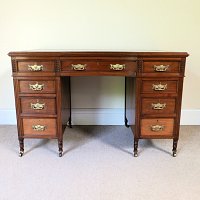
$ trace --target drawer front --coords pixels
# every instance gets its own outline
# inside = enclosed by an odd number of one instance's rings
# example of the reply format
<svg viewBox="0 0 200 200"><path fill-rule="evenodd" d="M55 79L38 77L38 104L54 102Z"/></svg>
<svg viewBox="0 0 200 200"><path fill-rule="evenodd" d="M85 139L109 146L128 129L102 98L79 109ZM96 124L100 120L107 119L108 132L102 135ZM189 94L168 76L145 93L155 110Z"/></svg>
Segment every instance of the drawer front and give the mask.
<svg viewBox="0 0 200 200"><path fill-rule="evenodd" d="M157 119L142 119L141 122L141 136L148 137L148 136L150 137L169 136L169 137L173 136L174 124L174 119L169 119L159 118Z"/></svg>
<svg viewBox="0 0 200 200"><path fill-rule="evenodd" d="M31 72L35 73L40 72L54 72L55 70L55 65L54 61L45 61L47 62L43 61L18 61L18 71L21 72Z"/></svg>
<svg viewBox="0 0 200 200"><path fill-rule="evenodd" d="M157 80L143 80L142 83L142 91L140 92L145 93L177 93L178 89L178 81L173 81Z"/></svg>
<svg viewBox="0 0 200 200"><path fill-rule="evenodd" d="M131 62L121 61L117 62L119 61L111 61L109 62L99 62L99 70L111 72L123 71L126 72L136 72L137 67L136 62Z"/></svg>
<svg viewBox="0 0 200 200"><path fill-rule="evenodd" d="M173 61L175 62L161 61L156 61L150 62L144 61L143 64L143 72L146 73L179 73L180 71L180 62L177 62Z"/></svg>
<svg viewBox="0 0 200 200"><path fill-rule="evenodd" d="M35 98L21 98L21 108L22 114L56 114L56 103L55 99L36 98Z"/></svg>
<svg viewBox="0 0 200 200"><path fill-rule="evenodd" d="M41 80L37 81L37 80L26 81L20 80L19 83L19 92L24 93L55 93L55 81L45 81Z"/></svg>
<svg viewBox="0 0 200 200"><path fill-rule="evenodd" d="M175 112L175 99L166 99L162 98L158 99L154 98L143 98L142 101L142 114L174 114Z"/></svg>
<svg viewBox="0 0 200 200"><path fill-rule="evenodd" d="M93 61L89 62L82 60L75 61L73 60L71 61L62 61L62 71L67 71L74 72L78 71L78 72L82 71L83 72L91 72L95 71L108 72L128 72L130 71L135 72L136 70L136 62L119 61L99 62Z"/></svg>
<svg viewBox="0 0 200 200"><path fill-rule="evenodd" d="M62 61L61 64L62 67L61 68L62 71L70 71L74 72L79 71L79 72L81 71L85 72L83 71L93 71L98 69L98 63L94 61L95 62L90 62L82 60L69 60L65 61Z"/></svg>
<svg viewBox="0 0 200 200"><path fill-rule="evenodd" d="M36 118L38 119L23 119L23 128L24 136L31 136L35 137L40 136L48 136L55 137L57 132L57 130L56 119L45 119L39 118L41 119Z"/></svg>

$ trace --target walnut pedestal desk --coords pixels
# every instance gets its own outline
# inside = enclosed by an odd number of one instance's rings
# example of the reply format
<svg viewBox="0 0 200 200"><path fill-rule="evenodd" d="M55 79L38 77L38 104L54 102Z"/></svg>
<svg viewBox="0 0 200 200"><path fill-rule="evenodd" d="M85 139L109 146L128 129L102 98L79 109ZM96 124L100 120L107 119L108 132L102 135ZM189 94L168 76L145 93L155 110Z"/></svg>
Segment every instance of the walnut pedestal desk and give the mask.
<svg viewBox="0 0 200 200"><path fill-rule="evenodd" d="M134 138L134 156L138 156L138 143L139 139L173 139L173 144L172 155L176 156L179 134L182 93L186 57L189 55L185 52L87 52L51 51L26 51L24 52L10 52L9 57L11 55L16 106L18 133L20 148L19 156L22 156L24 152L24 138L45 138L58 140L59 156L63 155L63 128L67 123L71 128L71 99L70 76L125 76L125 125L133 130Z"/></svg>

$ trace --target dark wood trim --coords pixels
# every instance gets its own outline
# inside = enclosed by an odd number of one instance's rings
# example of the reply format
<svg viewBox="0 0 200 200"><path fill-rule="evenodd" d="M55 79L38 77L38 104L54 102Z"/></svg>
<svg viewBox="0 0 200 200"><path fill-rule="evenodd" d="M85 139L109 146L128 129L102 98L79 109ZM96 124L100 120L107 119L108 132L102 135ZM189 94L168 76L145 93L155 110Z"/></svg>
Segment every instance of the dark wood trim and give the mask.
<svg viewBox="0 0 200 200"><path fill-rule="evenodd" d="M13 57L17 56L18 57L103 57L133 57L131 56L138 57L163 57L183 57L183 58L188 56L190 55L186 52L164 52L160 51L150 52L149 51L145 52L117 52L104 51L100 52L88 51L79 51L81 52L75 51L77 52L69 51L25 51L19 51L17 52L9 52L8 55Z"/></svg>

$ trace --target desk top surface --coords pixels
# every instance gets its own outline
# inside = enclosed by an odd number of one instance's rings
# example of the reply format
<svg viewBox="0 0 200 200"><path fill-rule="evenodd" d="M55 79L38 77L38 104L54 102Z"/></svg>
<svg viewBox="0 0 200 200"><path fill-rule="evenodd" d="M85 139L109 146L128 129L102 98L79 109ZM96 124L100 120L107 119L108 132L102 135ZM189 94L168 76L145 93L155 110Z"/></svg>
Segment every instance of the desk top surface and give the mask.
<svg viewBox="0 0 200 200"><path fill-rule="evenodd" d="M35 49L37 50L17 51L9 52L8 55L11 56L61 56L59 57L68 56L87 56L91 57L106 56L120 56L118 57L124 56L147 57L151 56L156 57L186 57L190 55L186 52L172 52L156 50L154 51L146 51L142 50L138 51L134 51L116 50L71 50L61 49L57 50L53 49Z"/></svg>

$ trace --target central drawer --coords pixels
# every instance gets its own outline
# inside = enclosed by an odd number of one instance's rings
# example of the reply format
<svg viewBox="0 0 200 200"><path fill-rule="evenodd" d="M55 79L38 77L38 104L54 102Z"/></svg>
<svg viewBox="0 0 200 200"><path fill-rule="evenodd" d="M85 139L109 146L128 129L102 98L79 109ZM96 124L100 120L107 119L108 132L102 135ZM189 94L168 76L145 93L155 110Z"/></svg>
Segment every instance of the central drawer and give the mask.
<svg viewBox="0 0 200 200"><path fill-rule="evenodd" d="M48 137L56 137L57 129L56 119L38 118L33 118L31 119L24 119L22 120L23 124L23 132L24 136L33 137L41 136Z"/></svg>
<svg viewBox="0 0 200 200"><path fill-rule="evenodd" d="M66 61L62 61L61 64L61 71L66 72L74 73L79 72L85 73L88 72L108 72L116 73L116 74L121 72L129 74L137 72L136 71L137 66L135 61L115 61L117 60L111 61L94 61L76 60L68 60Z"/></svg>

